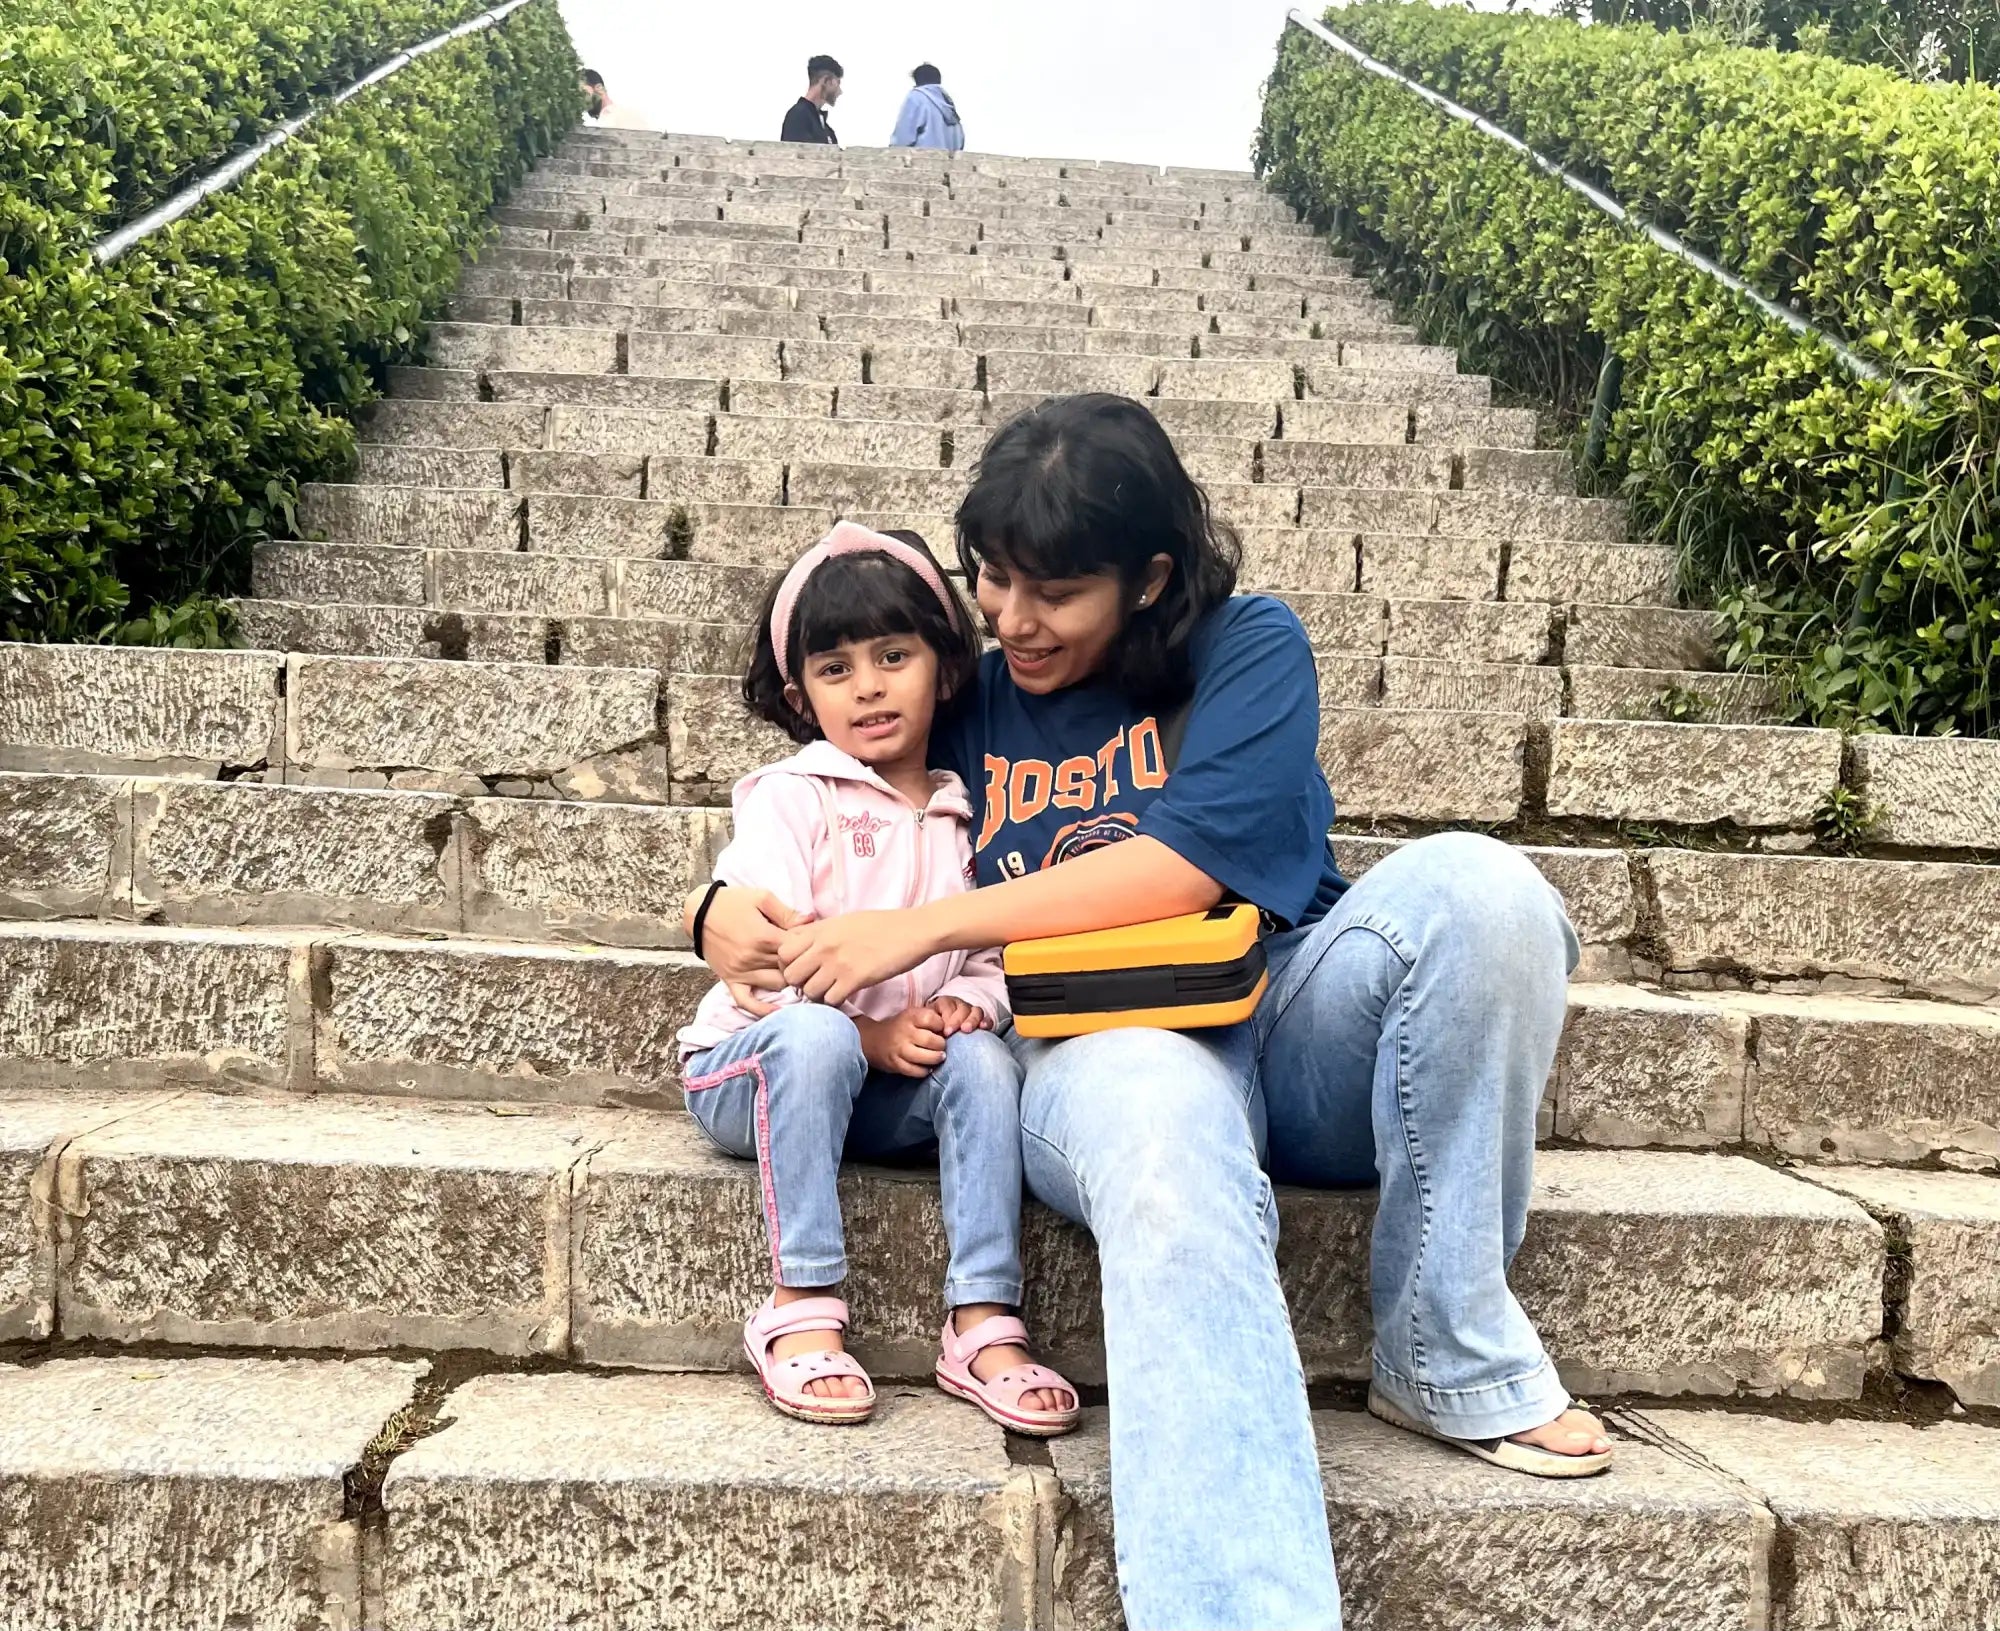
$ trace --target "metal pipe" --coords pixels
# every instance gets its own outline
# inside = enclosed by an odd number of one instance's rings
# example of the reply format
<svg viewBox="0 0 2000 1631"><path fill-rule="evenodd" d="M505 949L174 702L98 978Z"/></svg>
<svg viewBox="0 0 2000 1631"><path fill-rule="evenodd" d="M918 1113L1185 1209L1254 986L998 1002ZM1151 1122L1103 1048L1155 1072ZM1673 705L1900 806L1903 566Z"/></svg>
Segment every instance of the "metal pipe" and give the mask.
<svg viewBox="0 0 2000 1631"><path fill-rule="evenodd" d="M1448 116L1501 143L1621 225L1641 234L1663 251L1692 266L1796 333L1819 341L1858 379L1878 383L1888 378L1883 370L1859 356L1842 342L1796 312L1776 302L1658 226L1633 215L1610 196L1541 155L1516 136L1482 116L1392 68L1295 8L1288 12L1288 21L1354 61L1361 69L1404 87Z"/></svg>
<svg viewBox="0 0 2000 1631"><path fill-rule="evenodd" d="M149 212L99 239L91 251L100 264L109 264L155 232L186 215L208 198L229 188L270 153L310 126L317 118L390 77L414 61L468 35L492 28L530 0L510 0L393 56L322 103L282 122L250 146L186 187Z"/></svg>

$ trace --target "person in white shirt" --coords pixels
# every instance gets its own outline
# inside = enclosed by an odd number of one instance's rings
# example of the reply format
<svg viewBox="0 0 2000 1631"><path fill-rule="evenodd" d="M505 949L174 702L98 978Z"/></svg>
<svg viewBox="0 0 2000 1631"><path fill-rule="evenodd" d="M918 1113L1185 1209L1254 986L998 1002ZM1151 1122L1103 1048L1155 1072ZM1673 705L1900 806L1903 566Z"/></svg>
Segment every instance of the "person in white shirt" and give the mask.
<svg viewBox="0 0 2000 1631"><path fill-rule="evenodd" d="M583 69L580 82L586 110L599 128L642 130L656 130L662 128L642 113L624 104L613 101L601 75L594 70Z"/></svg>

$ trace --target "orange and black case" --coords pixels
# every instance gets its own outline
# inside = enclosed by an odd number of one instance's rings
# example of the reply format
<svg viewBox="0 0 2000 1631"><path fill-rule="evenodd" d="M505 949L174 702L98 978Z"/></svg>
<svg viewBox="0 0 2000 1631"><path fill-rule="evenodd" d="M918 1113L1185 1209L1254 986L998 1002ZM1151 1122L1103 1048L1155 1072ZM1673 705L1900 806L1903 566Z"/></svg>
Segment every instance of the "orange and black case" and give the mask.
<svg viewBox="0 0 2000 1631"><path fill-rule="evenodd" d="M1003 948L1003 965L1015 1029L1027 1037L1060 1038L1124 1027L1193 1029L1233 1024L1252 1014L1268 982L1260 912L1252 904L1222 904L1208 911L1107 930L1012 943Z"/></svg>

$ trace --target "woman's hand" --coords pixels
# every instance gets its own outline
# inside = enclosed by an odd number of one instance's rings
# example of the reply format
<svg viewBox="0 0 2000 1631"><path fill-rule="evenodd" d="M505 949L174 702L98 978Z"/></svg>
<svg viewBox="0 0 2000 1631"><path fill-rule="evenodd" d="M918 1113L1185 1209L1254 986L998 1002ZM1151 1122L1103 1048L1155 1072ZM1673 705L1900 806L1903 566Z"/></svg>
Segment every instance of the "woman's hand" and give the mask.
<svg viewBox="0 0 2000 1631"><path fill-rule="evenodd" d="M860 991L915 968L936 951L919 910L857 911L824 920L803 923L783 935L777 951L779 977L771 984L796 988L809 999L839 1006Z"/></svg>
<svg viewBox="0 0 2000 1631"><path fill-rule="evenodd" d="M750 992L783 990L787 984L781 969L780 947L787 932L811 920L808 915L796 912L769 891L727 886L716 893L703 923L702 956L713 972L730 986L737 1001L752 1013L770 1012L768 1006L749 996ZM702 890L690 895L683 919L691 932L693 911L699 906Z"/></svg>

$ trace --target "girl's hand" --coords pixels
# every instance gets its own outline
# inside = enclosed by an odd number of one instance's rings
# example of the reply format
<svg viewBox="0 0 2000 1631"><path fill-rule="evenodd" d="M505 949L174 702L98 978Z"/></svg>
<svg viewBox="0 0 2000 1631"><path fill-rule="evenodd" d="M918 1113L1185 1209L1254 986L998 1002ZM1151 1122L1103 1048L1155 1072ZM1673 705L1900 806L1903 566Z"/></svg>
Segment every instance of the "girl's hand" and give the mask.
<svg viewBox="0 0 2000 1631"><path fill-rule="evenodd" d="M747 990L781 991L788 983L781 972L780 948L786 932L810 920L809 915L796 912L770 892L740 887L726 887L716 893L703 925L703 959L716 975L731 986L737 1002L753 1013L770 1011L765 1005L745 998ZM697 890L689 897L685 926L691 930L691 917L703 893Z"/></svg>
<svg viewBox="0 0 2000 1631"><path fill-rule="evenodd" d="M948 1033L933 1007L911 1009L885 1021L859 1019L855 1022L861 1037L864 1055L871 1067L884 1072L914 1078L926 1077L944 1061Z"/></svg>
<svg viewBox="0 0 2000 1631"><path fill-rule="evenodd" d="M929 1008L936 1016L945 1035L966 1034L993 1028L993 1021L984 1011L971 1003L957 997L942 996L934 998Z"/></svg>
<svg viewBox="0 0 2000 1631"><path fill-rule="evenodd" d="M910 910L852 912L821 921L803 923L783 935L777 953L780 974L770 984L794 987L811 1000L840 1006L857 992L915 968L934 952L917 912Z"/></svg>

